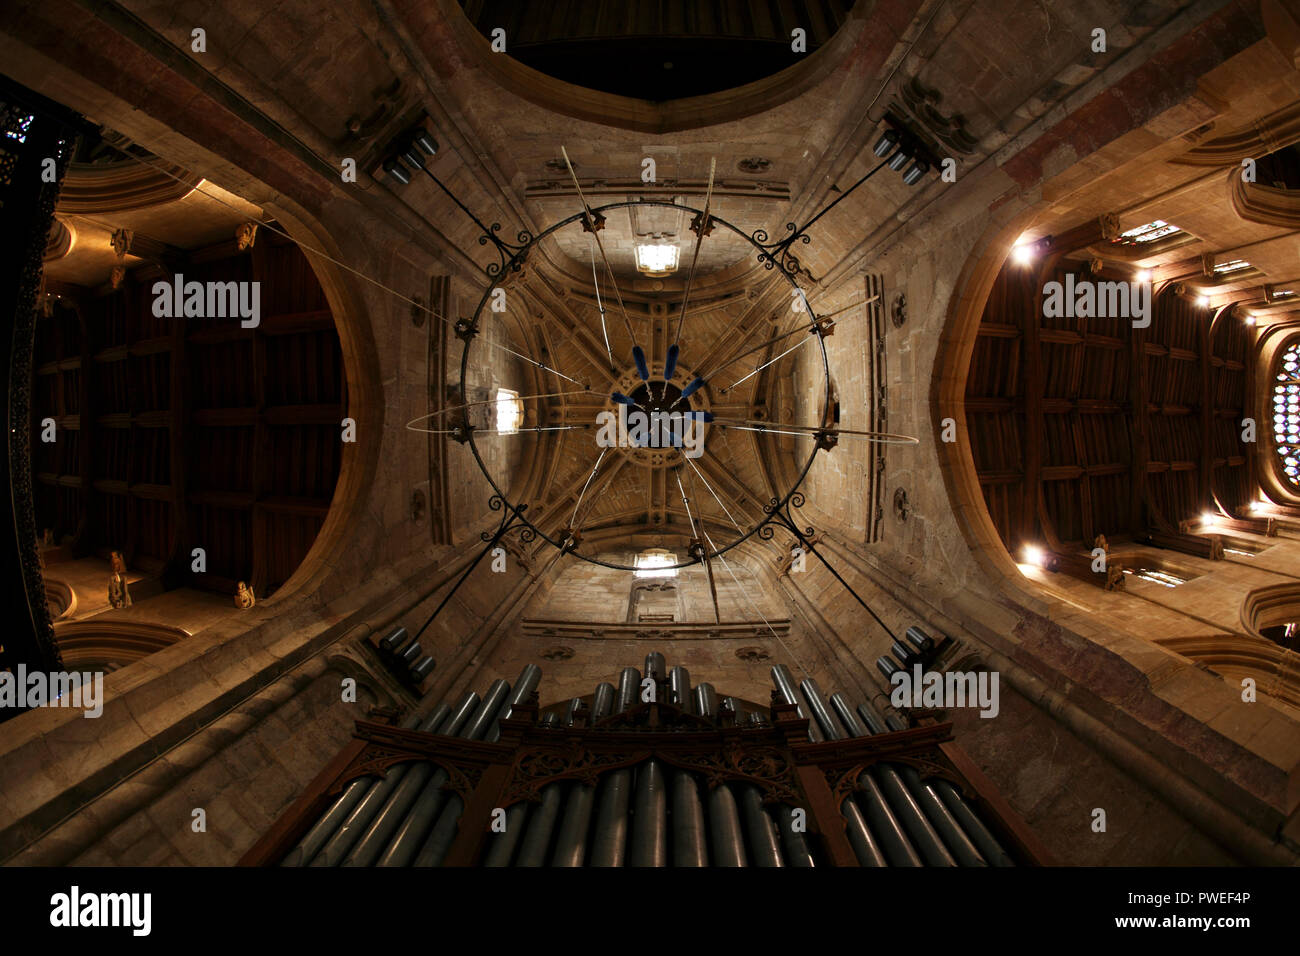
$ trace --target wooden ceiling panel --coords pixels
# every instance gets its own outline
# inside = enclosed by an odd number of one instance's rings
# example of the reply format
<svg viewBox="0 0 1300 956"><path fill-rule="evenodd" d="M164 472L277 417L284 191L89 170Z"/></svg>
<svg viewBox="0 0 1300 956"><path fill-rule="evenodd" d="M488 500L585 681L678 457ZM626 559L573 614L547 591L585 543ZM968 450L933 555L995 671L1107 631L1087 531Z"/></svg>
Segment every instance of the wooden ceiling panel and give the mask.
<svg viewBox="0 0 1300 956"><path fill-rule="evenodd" d="M1027 544L1090 548L1094 535L1140 534L1153 527L1175 530L1178 523L1207 509L1211 485L1236 507L1246 502L1247 473L1236 424L1244 406L1249 335L1241 321L1221 322L1211 335L1212 312L1170 287L1154 299L1150 327L1134 327L1133 314L1092 317L1042 315L1046 282L1127 281L1127 276L1092 273L1086 263L1065 260L1032 266L1008 261L991 292L974 350L966 388L967 425L975 465L993 522L1013 555Z"/></svg>
<svg viewBox="0 0 1300 956"><path fill-rule="evenodd" d="M39 371L33 392L33 426L47 416L60 420L60 440L35 449L38 525L51 528L74 555L122 550L131 566L162 574L165 587L185 583L232 595L237 581L249 581L262 598L281 585L302 562L324 522L342 462L341 421L347 414L346 380L340 347L324 295L303 253L273 233L262 232L252 250L239 255L203 253L175 266L187 281L258 281L260 322L245 329L238 318L166 318L153 315L155 267L128 276L121 289L101 295L65 295L38 330ZM193 572L191 554L195 547L204 549L207 571Z"/></svg>

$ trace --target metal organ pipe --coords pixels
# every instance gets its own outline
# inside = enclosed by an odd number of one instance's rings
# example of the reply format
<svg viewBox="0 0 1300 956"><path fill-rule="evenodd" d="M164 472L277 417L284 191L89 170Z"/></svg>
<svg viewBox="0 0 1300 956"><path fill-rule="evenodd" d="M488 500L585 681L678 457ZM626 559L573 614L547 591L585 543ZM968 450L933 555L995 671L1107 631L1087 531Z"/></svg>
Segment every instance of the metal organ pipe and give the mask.
<svg viewBox="0 0 1300 956"><path fill-rule="evenodd" d="M850 796L843 800L840 809L846 820L847 835L860 864L864 866L881 867L890 865L855 800ZM801 683L801 689L815 720L821 727L825 740L843 739L844 733L830 712L815 681L810 677Z"/></svg>
<svg viewBox="0 0 1300 956"><path fill-rule="evenodd" d="M447 771L428 762L422 764L406 778L343 865L362 866L376 864L382 866L408 866L419 847L419 842L448 795L442 788L448 779ZM466 722L453 732L457 736L470 739L479 738L485 733L509 692L509 684L501 679L494 682L489 691Z"/></svg>
<svg viewBox="0 0 1300 956"><path fill-rule="evenodd" d="M604 773L600 786L595 833L592 839L590 866L623 866L627 846L628 828L628 810L633 773L628 767ZM636 669L628 667L621 672L616 704L616 713L623 713L635 705L640 698L641 675ZM665 666L664 657L655 651L645 657L646 677L662 676Z"/></svg>
<svg viewBox="0 0 1300 956"><path fill-rule="evenodd" d="M334 866L343 862L412 768L426 768L430 765L416 762L400 764L389 769L388 775L369 790L340 827L325 844L319 853L311 862L310 866ZM431 725L433 714L421 724L418 729L438 733L452 733L463 724L480 700L476 692L467 693L457 706L436 727Z"/></svg>
<svg viewBox="0 0 1300 956"><path fill-rule="evenodd" d="M741 867L748 866L737 806L731 790L724 782L713 788L709 795L709 833L714 865L729 867Z"/></svg>
<svg viewBox="0 0 1300 956"><path fill-rule="evenodd" d="M632 667L627 667L622 670L620 678L616 700L615 713L622 713L634 706L638 702L641 680L641 676L637 669Z"/></svg>
<svg viewBox="0 0 1300 956"><path fill-rule="evenodd" d="M780 867L785 865L781 850L780 839L776 826L762 804L761 792L752 783L739 786L740 800L748 843L756 866L763 867Z"/></svg>
<svg viewBox="0 0 1300 956"><path fill-rule="evenodd" d="M674 866L687 867L702 867L708 865L703 807L699 795L699 788L694 775L687 771L678 769L673 774L673 808L672 817L673 845L672 856Z"/></svg>
<svg viewBox="0 0 1300 956"><path fill-rule="evenodd" d="M695 708L698 715L704 717L716 717L718 704L716 693L712 685L706 682L699 685L695 688Z"/></svg>
<svg viewBox="0 0 1300 956"><path fill-rule="evenodd" d="M487 835L482 860L486 867L595 866L816 866L806 833L795 832L795 810L786 804L764 805L761 787L747 782L724 782L708 790L698 775L651 756L635 766L604 772L594 787L572 779L545 784L535 802L518 801L505 809L505 830ZM442 865L461 827L463 796L443 789L449 773L427 760L394 765L386 778L351 780L280 865ZM1016 865L958 789L945 779L923 780L912 765L876 763L858 776L855 789L839 806L849 843L863 866ZM808 719L810 741L833 741L903 728L899 715L882 716L870 705L854 707L843 694L824 695L814 678L796 684L784 664L770 671L778 696ZM497 741L501 722L536 693L542 669L528 664L513 685L496 680L482 700L470 692L453 707L443 702L421 721L409 716L401 726L470 739ZM693 688L686 667L667 667L664 655L655 651L645 656L644 676L655 681L666 702L721 726L767 724L765 712L742 713L743 701L719 695L708 682ZM590 698L589 724L629 711L641 703L642 672L631 666L621 671L617 685L602 681ZM539 718L538 727L572 726L583 697L570 700L563 717L554 711ZM908 643L921 651L918 635L907 634Z"/></svg>
<svg viewBox="0 0 1300 956"><path fill-rule="evenodd" d="M695 713L693 696L691 692L690 676L687 669L679 665L672 668L669 674L671 702L687 713Z"/></svg>
<svg viewBox="0 0 1300 956"><path fill-rule="evenodd" d="M636 788L633 819L631 849L629 860L630 866L645 867L662 867L667 865L668 850L667 827L667 793L664 769L658 760L651 758L640 765L636 772Z"/></svg>
<svg viewBox="0 0 1300 956"><path fill-rule="evenodd" d="M455 837L464 802L460 794L451 793L444 799L441 813L436 812L431 801L425 806L417 806L416 812L411 815L413 839L400 851L405 855L418 837L428 829L428 822L436 817L436 822L420 847L413 864L418 867L429 867L439 865ZM510 684L503 680L497 680L492 685L484 702L460 736L471 740L482 739L512 706L509 698ZM392 850L395 855L399 851L395 842ZM447 772L439 770L444 777Z"/></svg>
<svg viewBox="0 0 1300 956"><path fill-rule="evenodd" d="M986 827L954 785L949 781L937 778L929 782L987 861L993 866L1016 866L1015 862Z"/></svg>
<svg viewBox="0 0 1300 956"><path fill-rule="evenodd" d="M858 795L868 824L874 833L878 835L878 841L890 865L919 867L924 865L870 773L864 772L858 778ZM866 731L843 696L837 693L830 699L851 737L867 736Z"/></svg>
<svg viewBox="0 0 1300 956"><path fill-rule="evenodd" d="M800 717L809 720L808 733L810 741L817 742L824 740L823 735L815 720L811 719L810 709L801 701L796 689L793 679L787 667L781 663L771 668L771 673L774 684L787 704L794 704Z"/></svg>
<svg viewBox="0 0 1300 956"><path fill-rule="evenodd" d="M607 682L603 682L597 686L593 697L592 712L591 716L592 722L609 716L612 712L613 705L616 692L614 686Z"/></svg>
<svg viewBox="0 0 1300 956"><path fill-rule="evenodd" d="M968 835L964 832L951 812L932 788L921 780L919 775L913 767L902 765L899 769L900 774L937 831L941 835L949 850L961 866L987 866L986 862Z"/></svg>
<svg viewBox="0 0 1300 956"><path fill-rule="evenodd" d="M302 866L307 864L334 833L368 791L378 784L379 780L373 777L362 777L351 781L342 793L333 802L329 808L281 862L280 866ZM450 706L444 702L438 705L424 721L436 727L450 714ZM416 729L422 722L416 715L411 715L398 725L404 729Z"/></svg>

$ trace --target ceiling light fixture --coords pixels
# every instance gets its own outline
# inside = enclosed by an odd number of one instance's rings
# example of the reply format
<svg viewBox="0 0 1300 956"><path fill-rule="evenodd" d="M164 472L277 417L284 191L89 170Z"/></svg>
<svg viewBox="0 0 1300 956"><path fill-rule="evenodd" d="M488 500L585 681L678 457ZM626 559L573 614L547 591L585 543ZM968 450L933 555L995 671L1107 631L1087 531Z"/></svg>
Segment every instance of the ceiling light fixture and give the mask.
<svg viewBox="0 0 1300 956"><path fill-rule="evenodd" d="M635 247L636 268L646 276L661 277L669 275L678 269L680 249L673 243L642 243Z"/></svg>

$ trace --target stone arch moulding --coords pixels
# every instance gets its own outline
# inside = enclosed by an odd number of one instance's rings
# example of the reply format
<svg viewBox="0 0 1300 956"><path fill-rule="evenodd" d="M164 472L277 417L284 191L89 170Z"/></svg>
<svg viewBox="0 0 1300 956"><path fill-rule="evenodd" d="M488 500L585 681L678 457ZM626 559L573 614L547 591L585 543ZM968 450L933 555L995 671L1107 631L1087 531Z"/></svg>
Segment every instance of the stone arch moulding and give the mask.
<svg viewBox="0 0 1300 956"><path fill-rule="evenodd" d="M965 390L985 305L996 281L1017 239L1032 227L1038 212L1030 207L1007 220L991 224L969 254L952 290L940 345L937 351L931 388L931 414L936 453L953 514L978 564L996 579L1014 600L1032 607L1041 607L1049 594L1023 577L992 520L981 488L966 425ZM945 419L957 422L957 442L938 441Z"/></svg>
<svg viewBox="0 0 1300 956"><path fill-rule="evenodd" d="M1220 676L1239 693L1242 688L1240 682L1247 677L1255 680L1258 692L1292 708L1300 707L1300 670L1295 665L1295 654L1262 637L1249 637L1234 634L1159 638L1155 642L1164 648L1204 666Z"/></svg>
<svg viewBox="0 0 1300 956"><path fill-rule="evenodd" d="M1267 640L1262 633L1262 628L1289 622L1300 618L1300 583L1291 582L1252 590L1241 605L1241 621L1246 631L1254 637Z"/></svg>
<svg viewBox="0 0 1300 956"><path fill-rule="evenodd" d="M70 670L87 669L118 669L186 639L192 635L182 628L147 621L100 618L91 618L86 620L55 624L55 639L65 666Z"/></svg>
<svg viewBox="0 0 1300 956"><path fill-rule="evenodd" d="M1248 183L1243 180L1239 169L1235 168L1229 171L1227 181L1230 207L1237 216L1245 221L1291 229L1300 229L1300 193L1257 183Z"/></svg>
<svg viewBox="0 0 1300 956"><path fill-rule="evenodd" d="M344 551L344 543L353 539L364 517L360 504L375 479L380 456L379 436L383 427L383 401L377 352L367 312L352 277L337 262L347 261L323 225L293 210L262 204L266 216L274 218L305 255L325 295L340 344L347 385L347 415L355 421L358 441L344 443L340 468L326 519L304 560L275 593L258 606L277 605L307 589L314 590L330 573L336 573L336 557Z"/></svg>
<svg viewBox="0 0 1300 956"><path fill-rule="evenodd" d="M662 134L734 122L785 103L815 87L851 57L866 33L865 4L859 2L829 41L805 57L803 61L773 75L741 86L707 95L667 101L662 103L610 94L564 82L533 69L505 55L492 53L489 41L477 31L454 0L441 0L435 5L444 13L458 52L477 70L504 90L555 113L606 126L640 132Z"/></svg>
<svg viewBox="0 0 1300 956"><path fill-rule="evenodd" d="M1212 167L1229 166L1238 167L1242 159L1252 157L1257 159L1300 140L1300 104L1293 104L1245 127L1201 143L1169 162L1178 165Z"/></svg>

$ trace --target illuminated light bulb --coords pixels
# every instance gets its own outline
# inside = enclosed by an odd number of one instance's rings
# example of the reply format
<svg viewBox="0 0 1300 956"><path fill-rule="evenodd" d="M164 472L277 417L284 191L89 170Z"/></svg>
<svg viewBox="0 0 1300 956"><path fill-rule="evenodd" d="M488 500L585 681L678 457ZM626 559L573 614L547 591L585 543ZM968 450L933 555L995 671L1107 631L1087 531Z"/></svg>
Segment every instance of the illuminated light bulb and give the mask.
<svg viewBox="0 0 1300 956"><path fill-rule="evenodd" d="M1034 259L1034 249L1032 245L1026 244L1015 246L1012 251L1012 255L1013 261L1020 265L1026 265Z"/></svg>
<svg viewBox="0 0 1300 956"><path fill-rule="evenodd" d="M1201 295L1196 298L1196 304L1200 307L1204 308L1209 306L1210 301L1209 296Z"/></svg>
<svg viewBox="0 0 1300 956"><path fill-rule="evenodd" d="M1142 269L1137 272L1136 277L1136 281L1139 283L1148 283L1152 281L1153 275L1151 269Z"/></svg>
<svg viewBox="0 0 1300 956"><path fill-rule="evenodd" d="M1030 545L1023 548L1023 555L1026 564L1036 567L1041 567L1044 559L1044 553L1040 547Z"/></svg>
<svg viewBox="0 0 1300 956"><path fill-rule="evenodd" d="M1218 516L1213 513L1206 512L1201 515L1201 521L1203 525L1212 526L1216 521Z"/></svg>
<svg viewBox="0 0 1300 956"><path fill-rule="evenodd" d="M1256 322L1255 316L1251 315L1246 315L1243 319L1244 324L1247 326L1254 326Z"/></svg>

